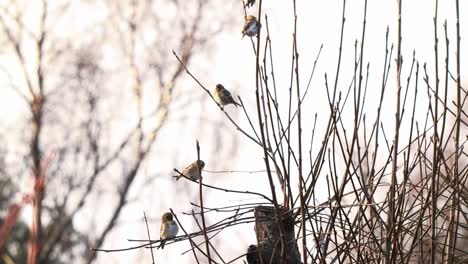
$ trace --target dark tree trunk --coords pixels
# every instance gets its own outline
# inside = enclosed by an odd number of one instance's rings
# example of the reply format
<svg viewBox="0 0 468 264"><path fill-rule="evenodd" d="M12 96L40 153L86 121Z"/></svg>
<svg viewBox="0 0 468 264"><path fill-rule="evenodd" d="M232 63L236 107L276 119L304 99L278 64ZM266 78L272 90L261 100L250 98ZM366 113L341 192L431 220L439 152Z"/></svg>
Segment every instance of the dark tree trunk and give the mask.
<svg viewBox="0 0 468 264"><path fill-rule="evenodd" d="M275 207L260 206L255 208L254 214L255 218L255 228L258 245L256 246L249 246L249 253L247 256L249 264L258 263L269 264L301 264L301 258L295 237L294 226L294 220L290 212L286 213L284 209L280 208L279 216L280 221L276 221L275 212ZM285 250L285 259L282 258L282 252L281 231L283 231L284 239L286 245ZM281 229L278 226L277 222L281 223Z"/></svg>

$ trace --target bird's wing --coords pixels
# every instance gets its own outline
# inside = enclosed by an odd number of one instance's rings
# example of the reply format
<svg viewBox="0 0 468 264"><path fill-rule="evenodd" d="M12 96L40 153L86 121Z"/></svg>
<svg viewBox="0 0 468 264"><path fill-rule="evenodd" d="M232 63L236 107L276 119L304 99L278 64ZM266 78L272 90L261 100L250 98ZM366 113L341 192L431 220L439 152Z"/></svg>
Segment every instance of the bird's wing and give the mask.
<svg viewBox="0 0 468 264"><path fill-rule="evenodd" d="M252 22L253 21L245 21L244 26L242 32L242 33L246 33L244 32L251 26Z"/></svg>
<svg viewBox="0 0 468 264"><path fill-rule="evenodd" d="M232 99L232 96L229 90L225 89L222 90L223 95L227 97L231 97Z"/></svg>
<svg viewBox="0 0 468 264"><path fill-rule="evenodd" d="M227 99L228 103L232 103L237 106L242 106L234 100L232 95L229 91L225 89L223 93L224 94L226 99Z"/></svg>
<svg viewBox="0 0 468 264"><path fill-rule="evenodd" d="M170 222L168 227L169 231L167 232L171 233L167 235L171 237L171 238L176 237L176 236L178 232L178 227L176 223L174 222L176 221L172 221Z"/></svg>
<svg viewBox="0 0 468 264"><path fill-rule="evenodd" d="M182 174L188 177L190 177L191 173L193 173L193 171L197 169L197 167L196 163L192 163L183 170Z"/></svg>
<svg viewBox="0 0 468 264"><path fill-rule="evenodd" d="M166 227L165 223L162 223L160 229L160 239L165 239L167 235L166 234Z"/></svg>
<svg viewBox="0 0 468 264"><path fill-rule="evenodd" d="M231 103L235 103L231 93L228 90L224 89L223 92L223 94L230 104Z"/></svg>
<svg viewBox="0 0 468 264"><path fill-rule="evenodd" d="M178 226L175 222L174 225L174 230L175 228L174 232L174 236L176 236L179 230Z"/></svg>

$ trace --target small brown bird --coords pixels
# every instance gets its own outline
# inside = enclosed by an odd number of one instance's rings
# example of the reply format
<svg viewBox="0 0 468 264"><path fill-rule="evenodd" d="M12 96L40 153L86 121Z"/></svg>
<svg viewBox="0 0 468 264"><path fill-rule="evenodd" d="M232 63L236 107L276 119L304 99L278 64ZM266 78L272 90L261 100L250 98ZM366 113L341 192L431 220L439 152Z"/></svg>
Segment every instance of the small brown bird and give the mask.
<svg viewBox="0 0 468 264"><path fill-rule="evenodd" d="M221 106L225 106L229 104L234 104L236 107L241 105L235 101L234 100L230 92L226 89L225 89L223 85L219 84L217 84L213 93L213 95L215 99Z"/></svg>
<svg viewBox="0 0 468 264"><path fill-rule="evenodd" d="M177 180L184 176L191 179L195 181L199 179L201 175L200 174L201 170L203 169L205 165L204 161L200 160L197 160L192 163L183 170L181 175L174 176L176 179Z"/></svg>
<svg viewBox="0 0 468 264"><path fill-rule="evenodd" d="M178 232L178 228L177 224L173 219L173 215L169 212L165 212L162 217L162 221L160 229L160 240L162 240L159 246L162 250L163 249L166 241L166 239L175 238Z"/></svg>
<svg viewBox="0 0 468 264"><path fill-rule="evenodd" d="M241 34L242 32L242 39L246 35L250 37L256 36L260 30L261 26L256 17L251 15L249 15L245 18L245 22Z"/></svg>
<svg viewBox="0 0 468 264"><path fill-rule="evenodd" d="M252 7L255 3L256 0L247 0L247 2L245 6L248 7Z"/></svg>

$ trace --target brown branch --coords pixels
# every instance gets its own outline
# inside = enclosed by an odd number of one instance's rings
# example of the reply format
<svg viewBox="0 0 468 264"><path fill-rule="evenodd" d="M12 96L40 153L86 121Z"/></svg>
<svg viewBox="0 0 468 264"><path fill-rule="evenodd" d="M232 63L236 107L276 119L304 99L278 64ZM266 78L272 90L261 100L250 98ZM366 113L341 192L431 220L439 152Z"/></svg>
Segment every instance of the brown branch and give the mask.
<svg viewBox="0 0 468 264"><path fill-rule="evenodd" d="M151 241L150 231L149 228L147 218L145 212L143 212L145 224L147 232L148 240ZM152 260L152 264L155 264L154 253L153 254L153 249L154 248L150 247L151 256Z"/></svg>
<svg viewBox="0 0 468 264"><path fill-rule="evenodd" d="M198 259L197 255L194 249L194 247L201 251L201 250L191 238L189 234L188 234L183 226L178 219L177 215L173 212L172 208L171 207L170 211L175 218L178 224L181 228L185 235L186 236L187 236L190 242L191 246L191 250L197 263L197 264L201 264L200 263Z"/></svg>
<svg viewBox="0 0 468 264"><path fill-rule="evenodd" d="M202 185L208 188L209 188L226 192L235 193L246 194L250 194L259 196L263 198L272 203L273 203L273 200L272 200L263 194L255 192L249 191L241 191L224 188L219 187L202 183ZM189 178L182 174L179 170L175 169L173 170L183 177L188 180L198 184L197 181L195 181Z"/></svg>
<svg viewBox="0 0 468 264"><path fill-rule="evenodd" d="M239 131L250 139L257 144L261 146L261 143L256 139L243 130L230 116L219 103L217 103L210 91L190 72L186 66L186 62L185 64L182 58L182 61L173 49L173 54L179 62L188 75L204 90L207 92L212 99L218 106L220 109L227 117L230 121L236 128ZM244 104L242 102L241 106L244 108Z"/></svg>
<svg viewBox="0 0 468 264"><path fill-rule="evenodd" d="M206 225L204 213L203 200L203 187L202 183L203 179L201 172L202 169L201 166L197 166L198 170L199 180L199 196L201 215L203 229L202 230L205 240L207 259L208 257L208 262L211 264L212 262L210 251L209 241L206 230ZM201 160L200 159L200 148L198 140L196 141L197 161Z"/></svg>

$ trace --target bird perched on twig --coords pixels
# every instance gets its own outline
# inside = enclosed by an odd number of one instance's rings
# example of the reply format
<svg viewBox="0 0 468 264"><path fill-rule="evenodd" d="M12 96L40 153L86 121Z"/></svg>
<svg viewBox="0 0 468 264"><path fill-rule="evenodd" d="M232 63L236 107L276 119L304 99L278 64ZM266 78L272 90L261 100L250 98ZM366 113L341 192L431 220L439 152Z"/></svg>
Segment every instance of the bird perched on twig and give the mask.
<svg viewBox="0 0 468 264"><path fill-rule="evenodd" d="M245 18L245 22L241 34L242 32L242 39L246 35L250 37L256 36L260 30L261 26L259 22L255 16L249 15Z"/></svg>
<svg viewBox="0 0 468 264"><path fill-rule="evenodd" d="M161 242L158 248L159 248L163 249L166 241L168 239L176 237L176 236L178 232L178 228L177 224L173 219L173 215L169 212L165 212L162 217L162 221L160 229L160 236Z"/></svg>
<svg viewBox="0 0 468 264"><path fill-rule="evenodd" d="M247 7L252 7L255 3L256 0L247 0L247 3L244 5Z"/></svg>
<svg viewBox="0 0 468 264"><path fill-rule="evenodd" d="M215 99L221 106L225 106L229 104L234 104L236 107L241 105L234 100L229 90L225 89L223 85L219 84L217 84L213 93L214 100Z"/></svg>
<svg viewBox="0 0 468 264"><path fill-rule="evenodd" d="M200 160L196 160L198 161L195 161L186 167L182 172L182 173L176 176L172 176L175 177L177 181L178 180L182 177L186 177L190 179L195 181L199 179L201 176L201 171L204 167L205 165L204 161Z"/></svg>
<svg viewBox="0 0 468 264"><path fill-rule="evenodd" d="M248 264L260 264L261 262L260 258L259 257L258 249L256 245L250 245L247 250L246 258Z"/></svg>

